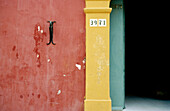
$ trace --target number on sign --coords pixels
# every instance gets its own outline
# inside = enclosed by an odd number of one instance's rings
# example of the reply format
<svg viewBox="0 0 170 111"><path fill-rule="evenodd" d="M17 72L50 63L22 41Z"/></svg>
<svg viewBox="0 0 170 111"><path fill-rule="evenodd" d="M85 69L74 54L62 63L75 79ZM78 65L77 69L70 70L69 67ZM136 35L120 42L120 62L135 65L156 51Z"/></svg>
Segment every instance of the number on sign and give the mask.
<svg viewBox="0 0 170 111"><path fill-rule="evenodd" d="M90 27L96 27L97 25L97 19L90 19Z"/></svg>
<svg viewBox="0 0 170 111"><path fill-rule="evenodd" d="M106 26L106 19L99 19L99 26Z"/></svg>

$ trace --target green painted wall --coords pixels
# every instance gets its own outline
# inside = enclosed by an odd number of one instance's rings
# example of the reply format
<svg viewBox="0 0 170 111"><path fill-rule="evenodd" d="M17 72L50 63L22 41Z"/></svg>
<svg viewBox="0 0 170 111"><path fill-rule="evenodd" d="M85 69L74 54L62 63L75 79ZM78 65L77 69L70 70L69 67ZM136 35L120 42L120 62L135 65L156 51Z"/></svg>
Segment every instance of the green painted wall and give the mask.
<svg viewBox="0 0 170 111"><path fill-rule="evenodd" d="M111 90L112 108L114 110L121 110L124 108L125 100L125 62L125 36L124 31L125 33L124 22L124 15L123 0L112 0L111 3L110 7L112 7L111 19L111 23L110 28L111 29L110 34L110 78L111 80L110 84ZM120 4L116 6L115 4ZM122 8L121 6L122 4Z"/></svg>

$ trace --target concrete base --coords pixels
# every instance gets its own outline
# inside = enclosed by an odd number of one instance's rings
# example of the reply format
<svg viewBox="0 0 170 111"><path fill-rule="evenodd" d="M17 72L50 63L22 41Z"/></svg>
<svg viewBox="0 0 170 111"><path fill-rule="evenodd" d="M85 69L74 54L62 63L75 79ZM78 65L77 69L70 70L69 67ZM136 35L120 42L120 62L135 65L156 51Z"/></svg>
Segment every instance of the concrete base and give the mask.
<svg viewBox="0 0 170 111"><path fill-rule="evenodd" d="M85 110L83 111L111 111L112 109L111 104L111 100L85 100L84 103L85 101L84 106L85 104Z"/></svg>

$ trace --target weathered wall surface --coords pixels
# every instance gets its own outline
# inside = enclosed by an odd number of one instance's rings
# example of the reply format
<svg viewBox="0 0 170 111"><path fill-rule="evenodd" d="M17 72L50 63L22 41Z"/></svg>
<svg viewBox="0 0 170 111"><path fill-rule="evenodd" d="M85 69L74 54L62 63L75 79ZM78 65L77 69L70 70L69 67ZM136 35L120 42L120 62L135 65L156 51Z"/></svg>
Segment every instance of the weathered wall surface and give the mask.
<svg viewBox="0 0 170 111"><path fill-rule="evenodd" d="M84 0L13 0L0 0L0 111L83 111L84 92L85 82L84 84L85 74L85 62L83 61L85 57L85 21L83 9L85 6ZM46 22L50 20L55 20L54 27L54 42L57 45L46 45L49 41L49 23Z"/></svg>

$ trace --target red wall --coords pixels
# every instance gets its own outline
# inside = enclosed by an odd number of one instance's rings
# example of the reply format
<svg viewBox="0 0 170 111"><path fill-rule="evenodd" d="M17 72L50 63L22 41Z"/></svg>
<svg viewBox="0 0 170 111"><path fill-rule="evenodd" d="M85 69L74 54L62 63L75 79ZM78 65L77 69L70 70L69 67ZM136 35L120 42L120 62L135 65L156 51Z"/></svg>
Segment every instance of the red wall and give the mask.
<svg viewBox="0 0 170 111"><path fill-rule="evenodd" d="M83 9L85 6L85 0L0 0L0 111L83 111L83 106L85 87L85 63L82 61L85 57L85 16ZM54 42L57 45L46 45L49 41L49 23L46 22L50 20L55 20L54 27ZM81 64L81 68L79 67Z"/></svg>

